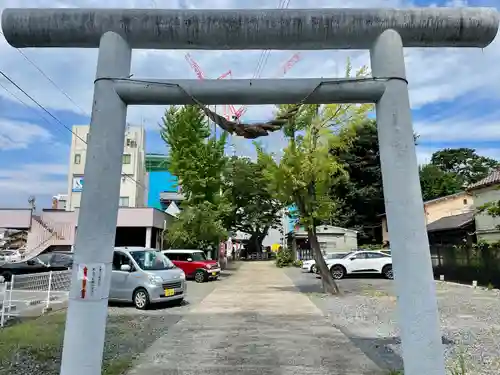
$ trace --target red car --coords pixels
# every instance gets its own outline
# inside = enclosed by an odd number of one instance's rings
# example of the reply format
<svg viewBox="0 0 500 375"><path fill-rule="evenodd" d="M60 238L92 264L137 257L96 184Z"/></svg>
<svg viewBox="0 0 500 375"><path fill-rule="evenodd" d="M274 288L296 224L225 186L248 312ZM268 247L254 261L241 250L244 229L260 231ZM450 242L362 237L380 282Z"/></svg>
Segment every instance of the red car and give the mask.
<svg viewBox="0 0 500 375"><path fill-rule="evenodd" d="M163 252L177 267L183 270L187 278L194 278L195 281L199 283L205 282L209 280L216 280L220 275L220 264L215 260L211 260L207 259L205 253L201 250L185 250L174 249L170 250L167 250Z"/></svg>

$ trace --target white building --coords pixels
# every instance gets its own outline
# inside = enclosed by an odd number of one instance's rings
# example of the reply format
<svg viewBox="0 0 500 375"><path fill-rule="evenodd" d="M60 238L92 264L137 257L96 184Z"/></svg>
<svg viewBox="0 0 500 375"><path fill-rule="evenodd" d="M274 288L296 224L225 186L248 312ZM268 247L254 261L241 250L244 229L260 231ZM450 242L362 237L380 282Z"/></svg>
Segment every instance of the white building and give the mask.
<svg viewBox="0 0 500 375"><path fill-rule="evenodd" d="M145 132L143 127L127 127L125 138L122 174L120 193L120 207L144 207L146 200L146 183L145 156ZM65 210L72 211L80 207L81 193L84 186L84 170L87 151L87 144L81 140L89 140L89 131L90 127L87 125L76 125L72 127L73 133L71 143L70 159L69 161L70 165L68 177L68 199Z"/></svg>
<svg viewBox="0 0 500 375"><path fill-rule="evenodd" d="M52 197L52 209L66 210L67 207L68 195L64 194L58 194Z"/></svg>

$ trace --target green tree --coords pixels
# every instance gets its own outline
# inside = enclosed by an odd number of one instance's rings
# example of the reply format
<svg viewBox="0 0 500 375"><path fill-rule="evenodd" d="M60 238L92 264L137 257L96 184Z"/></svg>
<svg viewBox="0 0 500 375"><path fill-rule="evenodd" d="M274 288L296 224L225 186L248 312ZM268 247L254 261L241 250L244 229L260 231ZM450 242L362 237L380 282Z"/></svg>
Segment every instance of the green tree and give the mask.
<svg viewBox="0 0 500 375"><path fill-rule="evenodd" d="M462 187L472 184L484 178L491 173L492 169L497 168L499 163L494 159L478 155L475 149L467 148L458 148L454 149L446 148L436 152L431 157L431 164L446 172L452 173L457 176L458 181Z"/></svg>
<svg viewBox="0 0 500 375"><path fill-rule="evenodd" d="M270 189L269 179L263 171L263 167L258 162L256 163L247 158L232 157L227 165L224 175L224 194L227 201L231 206L231 214L227 216L226 227L230 228L234 231L240 231L250 235L249 244L249 252L259 251L262 247L262 242L267 235L270 228L276 227L279 223L279 218L278 213L282 207L281 203L274 196Z"/></svg>
<svg viewBox="0 0 500 375"><path fill-rule="evenodd" d="M449 195L454 194L462 190L462 183L455 173L441 170L441 168L433 164L427 164L419 167L419 171L423 200L426 201Z"/></svg>
<svg viewBox="0 0 500 375"><path fill-rule="evenodd" d="M223 221L229 210L229 206L221 196L222 174L226 164L224 153L226 138L225 134L217 140L210 135L210 130L203 112L197 106L190 105L180 107L172 106L165 112L160 131L161 136L169 148L169 169L171 173L178 177L183 193L186 198L182 205L183 209L179 215L178 220L172 224L168 231L167 240L172 246L201 247L205 248L210 244L216 248L218 241L227 235L223 226Z"/></svg>
<svg viewBox="0 0 500 375"><path fill-rule="evenodd" d="M300 222L307 229L309 243L313 252L315 260L321 275L324 291L333 294L339 294L338 287L328 269L319 245L316 229L318 225L328 222L335 207L336 200L331 196L331 186L346 173L336 157L331 152L331 148L342 148L341 140L337 133L343 128L352 127L366 120L366 115L372 107L368 105L343 105L331 104L322 106L316 105L300 105L295 115L283 129L285 135L288 140L288 145L283 151L283 155L279 161L274 155L265 153L261 146L257 146L258 157L270 177L273 188L281 202L286 205L295 204L300 214ZM290 112L294 106L280 106L279 112ZM355 74L359 77L367 75L367 69L364 67ZM348 60L346 73L346 77L351 76L351 65Z"/></svg>
<svg viewBox="0 0 500 375"><path fill-rule="evenodd" d="M358 230L358 243L363 244L381 243L380 232L380 219L379 215L385 213L377 129L376 122L372 120L367 120L347 128L343 128L339 134L340 141L331 151L348 174L343 178L339 178L332 186L332 194L337 203L336 209L332 214L332 224L342 227Z"/></svg>
<svg viewBox="0 0 500 375"><path fill-rule="evenodd" d="M204 249L215 248L220 239L227 235L221 215L220 208L214 204L209 202L205 202L190 206L186 206L179 215L177 220L173 221L167 232L167 241L169 245L174 248L185 248Z"/></svg>

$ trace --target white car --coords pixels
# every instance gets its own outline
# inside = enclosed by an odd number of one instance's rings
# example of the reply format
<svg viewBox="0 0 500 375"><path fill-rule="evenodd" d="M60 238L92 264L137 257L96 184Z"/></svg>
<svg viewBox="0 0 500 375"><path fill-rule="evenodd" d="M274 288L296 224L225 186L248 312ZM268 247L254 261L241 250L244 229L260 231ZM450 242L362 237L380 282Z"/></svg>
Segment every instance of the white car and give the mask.
<svg viewBox="0 0 500 375"><path fill-rule="evenodd" d="M340 252L338 253L330 253L325 255L324 258L327 264L333 260L343 258L348 253L344 252ZM308 260L303 262L302 267L303 270L307 270L308 272L315 273L316 269L315 261L314 259L312 260Z"/></svg>
<svg viewBox="0 0 500 375"><path fill-rule="evenodd" d="M334 279L343 279L346 275L357 274L380 274L388 279L393 279L392 258L391 256L381 251L353 251L342 258L327 262L330 271Z"/></svg>

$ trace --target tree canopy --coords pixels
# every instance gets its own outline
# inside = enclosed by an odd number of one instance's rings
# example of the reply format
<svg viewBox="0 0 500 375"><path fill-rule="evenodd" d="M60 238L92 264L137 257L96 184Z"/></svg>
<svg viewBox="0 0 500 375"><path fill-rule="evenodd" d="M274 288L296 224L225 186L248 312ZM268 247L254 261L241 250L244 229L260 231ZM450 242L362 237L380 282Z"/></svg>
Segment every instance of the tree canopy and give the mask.
<svg viewBox="0 0 500 375"><path fill-rule="evenodd" d="M227 201L231 206L231 214L227 216L226 226L233 231L239 231L250 235L249 246L249 252L260 250L263 240L267 235L270 228L276 227L279 223L279 218L278 213L282 207L281 202L276 199L270 188L269 178L264 174L263 167L259 162L253 162L250 158L235 157L229 158L224 174L224 195Z"/></svg>
<svg viewBox="0 0 500 375"><path fill-rule="evenodd" d="M454 194L462 190L461 182L453 172L444 171L434 164L429 164L420 166L419 171L423 200L426 201L449 195Z"/></svg>
<svg viewBox="0 0 500 375"><path fill-rule="evenodd" d="M331 193L336 201L336 208L331 217L332 223L341 227L354 229L358 231L358 243L362 244L381 243L380 220L379 215L385 212L381 170L376 122L372 120L367 120L342 129L339 134L340 142L332 148L331 152L337 159L347 173L342 179L338 179L332 186Z"/></svg>
<svg viewBox="0 0 500 375"><path fill-rule="evenodd" d="M313 251L314 257L322 279L325 292L336 294L339 290L327 267L317 239L316 226L329 221L337 203L331 193L331 186L346 175L343 166L331 151L333 149L343 149L345 146L338 134L343 128L350 128L366 120L367 114L372 107L368 105L359 105L329 104L327 105L300 105L296 113L282 130L289 144L284 149L280 161L274 155L266 153L258 144L257 149L259 161L265 168L277 197L285 205L293 204L298 208L300 222L306 229L310 246ZM356 73L357 78L368 74L365 66ZM287 112L291 106L280 106L278 113ZM347 77L351 76L351 66L348 60L346 72Z"/></svg>
<svg viewBox="0 0 500 375"><path fill-rule="evenodd" d="M478 155L474 149L466 148L459 148L453 149L448 148L434 152L429 163L420 167L420 177L423 199L425 201L456 193L464 189L469 185L474 183L488 176L494 168L498 167L498 162L494 159Z"/></svg>
<svg viewBox="0 0 500 375"><path fill-rule="evenodd" d="M178 177L182 192L186 198L178 218L173 222L168 231L167 240L171 246L196 248L216 247L219 241L228 235L223 224L224 218L230 208L221 195L222 179L222 173L226 163L224 151L227 136L223 135L218 139L211 137L209 126L201 110L197 105L178 107L172 106L165 113L160 131L161 136L169 148L169 169L172 174Z"/></svg>
<svg viewBox="0 0 500 375"><path fill-rule="evenodd" d="M498 162L491 158L478 155L475 149L467 148L458 148L455 149L447 148L436 152L431 156L431 164L438 167L444 172L454 173L458 181L463 187L474 183L484 178L490 173L492 169L498 167Z"/></svg>

